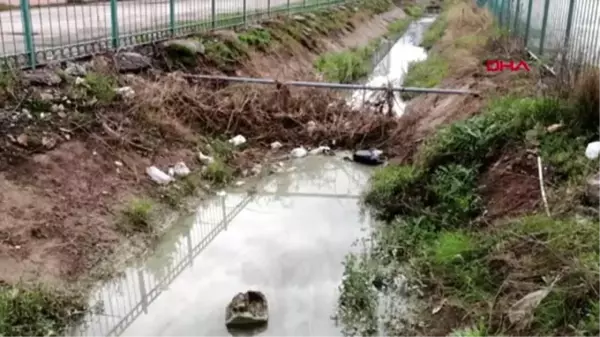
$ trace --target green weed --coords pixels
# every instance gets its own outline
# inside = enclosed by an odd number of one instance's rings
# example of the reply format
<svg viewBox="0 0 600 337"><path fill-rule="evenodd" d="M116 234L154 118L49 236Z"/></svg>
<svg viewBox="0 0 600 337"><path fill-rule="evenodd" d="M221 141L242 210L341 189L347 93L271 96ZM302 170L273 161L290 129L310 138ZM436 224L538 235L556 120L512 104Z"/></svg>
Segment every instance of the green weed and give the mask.
<svg viewBox="0 0 600 337"><path fill-rule="evenodd" d="M327 53L319 57L315 62L315 68L329 81L344 83L351 83L367 76L371 68L370 59L375 49L373 46L366 46L368 47L358 48L347 51L336 53Z"/></svg>
<svg viewBox="0 0 600 337"><path fill-rule="evenodd" d="M414 62L410 64L404 79L404 86L409 87L413 87L432 88L440 84L447 75L449 71L449 65L447 61L437 54L431 54L426 60L418 62ZM417 95L413 93L402 93L402 98L405 100L410 100Z"/></svg>
<svg viewBox="0 0 600 337"><path fill-rule="evenodd" d="M205 171L203 173L203 178L209 181L213 184L220 185L224 185L231 181L233 177L233 170L228 166L219 158L215 158L215 161L207 166Z"/></svg>
<svg viewBox="0 0 600 337"><path fill-rule="evenodd" d="M117 87L117 81L115 77L98 73L89 72L85 77L85 82L87 85L87 92L90 96L94 97L100 101L105 103L110 102L114 100L116 96L115 88Z"/></svg>
<svg viewBox="0 0 600 337"><path fill-rule="evenodd" d="M221 69L226 70L230 70L235 65L239 63L247 54L247 49L241 41L237 39L231 39L225 38L221 39L217 38L211 38L203 41L205 48L205 57Z"/></svg>
<svg viewBox="0 0 600 337"><path fill-rule="evenodd" d="M67 326L82 317L87 307L85 298L65 291L61 291L40 286L32 286L26 287L22 285L14 286L2 285L0 289L0 336L46 336L61 335Z"/></svg>
<svg viewBox="0 0 600 337"><path fill-rule="evenodd" d="M270 32L268 30L256 28L257 29L252 29L244 32L238 35L238 39L245 44L249 46L257 49L262 51L266 51L272 41L272 37Z"/></svg>
<svg viewBox="0 0 600 337"><path fill-rule="evenodd" d="M402 36L406 31L410 25L412 21L412 18L403 18L405 19L400 19L393 22L388 25L388 31L386 35L386 37L391 38L396 38Z"/></svg>
<svg viewBox="0 0 600 337"><path fill-rule="evenodd" d="M442 37L446 28L448 24L445 13L443 11L438 17L431 25L428 29L423 36L421 44L422 47L428 50L432 48L437 41Z"/></svg>
<svg viewBox="0 0 600 337"><path fill-rule="evenodd" d="M129 234L141 232L152 232L151 214L154 208L154 203L147 199L133 199L122 212L123 218L119 225L120 229L124 232Z"/></svg>
<svg viewBox="0 0 600 337"><path fill-rule="evenodd" d="M418 18L422 17L424 13L424 9L420 6L414 5L410 5L403 8L404 12L409 16L413 18Z"/></svg>

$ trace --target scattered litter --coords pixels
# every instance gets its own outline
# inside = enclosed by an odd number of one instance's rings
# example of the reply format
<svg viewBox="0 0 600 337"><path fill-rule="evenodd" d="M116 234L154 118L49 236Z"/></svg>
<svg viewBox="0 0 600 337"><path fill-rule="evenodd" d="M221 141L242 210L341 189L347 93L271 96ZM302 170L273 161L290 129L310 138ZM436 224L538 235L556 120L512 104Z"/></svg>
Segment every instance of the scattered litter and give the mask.
<svg viewBox="0 0 600 337"><path fill-rule="evenodd" d="M127 86L125 87L123 87L114 89L115 93L123 98L128 99L132 98L135 96L135 92L131 87Z"/></svg>
<svg viewBox="0 0 600 337"><path fill-rule="evenodd" d="M174 177L175 175L175 171L173 167L169 167L167 171L167 173L170 177Z"/></svg>
<svg viewBox="0 0 600 337"><path fill-rule="evenodd" d="M220 191L219 191L215 194L217 194L217 196L223 197L227 195L228 194L224 191L222 190Z"/></svg>
<svg viewBox="0 0 600 337"><path fill-rule="evenodd" d="M309 154L314 155L327 154L331 153L331 149L327 146L318 146L320 147L310 150Z"/></svg>
<svg viewBox="0 0 600 337"><path fill-rule="evenodd" d="M173 170L175 175L179 177L184 177L190 174L191 172L184 162L179 162L174 166Z"/></svg>
<svg viewBox="0 0 600 337"><path fill-rule="evenodd" d="M563 124L557 123L558 124L554 124L547 127L547 132L552 133L557 131L563 127Z"/></svg>
<svg viewBox="0 0 600 337"><path fill-rule="evenodd" d="M585 154L588 159L593 160L598 158L600 154L600 141L596 141L588 144L586 150L585 149Z"/></svg>
<svg viewBox="0 0 600 337"><path fill-rule="evenodd" d="M210 156L205 155L201 152L198 152L198 157L201 163L205 164L203 165L208 165L213 163L214 162L214 158Z"/></svg>
<svg viewBox="0 0 600 337"><path fill-rule="evenodd" d="M42 144L45 148L50 149L54 148L56 145L56 139L53 137L45 136L43 137L42 138Z"/></svg>
<svg viewBox="0 0 600 337"><path fill-rule="evenodd" d="M237 135L229 140L228 142L234 145L234 146L238 146L243 144L246 143L246 138L242 135Z"/></svg>
<svg viewBox="0 0 600 337"><path fill-rule="evenodd" d="M16 139L17 143L18 143L23 146L27 146L28 144L28 136L25 134L20 134Z"/></svg>
<svg viewBox="0 0 600 337"><path fill-rule="evenodd" d="M173 178L156 167L155 166L151 166L146 169L146 172L154 182L163 185L167 184L173 181Z"/></svg>
<svg viewBox="0 0 600 337"><path fill-rule="evenodd" d="M123 165L124 164L120 161L115 161L114 164L119 167L122 167Z"/></svg>
<svg viewBox="0 0 600 337"><path fill-rule="evenodd" d="M382 159L381 154L382 156L382 151L378 150L359 150L354 152L351 160L358 163L366 165L375 166L383 164L386 161ZM349 160L349 157L345 157L344 159Z"/></svg>
<svg viewBox="0 0 600 337"><path fill-rule="evenodd" d="M236 181L235 183L235 187L236 186L238 187L243 185L246 183L243 181Z"/></svg>
<svg viewBox="0 0 600 337"><path fill-rule="evenodd" d="M262 169L262 165L258 164L255 164L252 168L250 172L253 174L251 175L257 175L261 173Z"/></svg>
<svg viewBox="0 0 600 337"><path fill-rule="evenodd" d="M85 79L81 77L77 77L75 80L75 85L81 86L85 86L87 84Z"/></svg>
<svg viewBox="0 0 600 337"><path fill-rule="evenodd" d="M316 122L312 121L309 121L307 124L307 130L309 133L313 133L316 129Z"/></svg>
<svg viewBox="0 0 600 337"><path fill-rule="evenodd" d="M308 152L304 147L297 147L299 148L294 148L290 153L292 157L297 158L301 158L307 156Z"/></svg>
<svg viewBox="0 0 600 337"><path fill-rule="evenodd" d="M273 149L278 149L282 147L282 144L280 142L276 141L270 144L272 150Z"/></svg>
<svg viewBox="0 0 600 337"><path fill-rule="evenodd" d="M51 112L55 113L64 112L65 110L65 108L63 104L53 104L51 107Z"/></svg>

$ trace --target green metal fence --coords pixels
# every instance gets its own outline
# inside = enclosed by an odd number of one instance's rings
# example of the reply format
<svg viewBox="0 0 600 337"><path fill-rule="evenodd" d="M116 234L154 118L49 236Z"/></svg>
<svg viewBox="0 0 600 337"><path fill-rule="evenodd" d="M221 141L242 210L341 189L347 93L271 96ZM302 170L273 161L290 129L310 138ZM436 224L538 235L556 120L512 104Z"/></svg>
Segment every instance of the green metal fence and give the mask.
<svg viewBox="0 0 600 337"><path fill-rule="evenodd" d="M90 2L79 0L75 3L65 3L72 0L0 0L0 60L5 60L0 66L17 67L33 67L54 60L70 59L183 36L198 32L247 24L277 14L290 14L343 3L349 0L134 0Z"/></svg>
<svg viewBox="0 0 600 337"><path fill-rule="evenodd" d="M563 59L574 62L596 65L600 62L600 0L477 0L479 6L487 6L497 18L501 27L510 30L512 34L522 37L528 49L546 62L551 63Z"/></svg>

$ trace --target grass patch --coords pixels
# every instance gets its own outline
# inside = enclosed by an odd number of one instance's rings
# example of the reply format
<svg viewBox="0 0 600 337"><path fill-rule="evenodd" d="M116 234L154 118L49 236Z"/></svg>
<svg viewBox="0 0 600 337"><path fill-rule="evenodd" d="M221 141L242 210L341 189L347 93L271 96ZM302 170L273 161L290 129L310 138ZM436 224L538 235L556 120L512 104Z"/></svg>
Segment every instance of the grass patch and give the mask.
<svg viewBox="0 0 600 337"><path fill-rule="evenodd" d="M431 49L435 44L435 43L441 39L448 25L445 13L443 11L426 31L421 42L421 46L427 50Z"/></svg>
<svg viewBox="0 0 600 337"><path fill-rule="evenodd" d="M317 71L323 74L327 81L343 83L353 83L367 76L371 68L371 58L380 41L373 41L370 45L341 52L329 53L322 55L316 60L314 65Z"/></svg>
<svg viewBox="0 0 600 337"><path fill-rule="evenodd" d="M0 336L44 336L61 335L67 326L81 318L87 307L85 298L65 291L61 291L40 286L30 286L26 287L22 285L13 286L3 285L0 289Z"/></svg>
<svg viewBox="0 0 600 337"><path fill-rule="evenodd" d="M419 18L423 16L424 12L424 11L423 7L416 5L409 5L403 8L403 9L405 13L409 16L413 18Z"/></svg>
<svg viewBox="0 0 600 337"><path fill-rule="evenodd" d="M414 87L433 88L440 84L443 79L447 76L450 68L449 64L446 59L437 54L431 54L426 60L419 62L414 62L409 65L404 81L404 86L409 87ZM407 100L411 99L417 95L412 93L402 93L402 99Z"/></svg>
<svg viewBox="0 0 600 337"><path fill-rule="evenodd" d="M238 35L238 39L243 43L250 47L256 48L261 51L266 51L272 41L272 37L270 32L268 30L260 28L255 28L257 29L253 29L243 32Z"/></svg>
<svg viewBox="0 0 600 337"><path fill-rule="evenodd" d="M87 94L98 99L98 101L107 103L112 101L116 98L116 94L115 89L117 86L117 80L114 76L91 72L85 75L85 79Z"/></svg>
<svg viewBox="0 0 600 337"><path fill-rule="evenodd" d="M134 199L130 201L122 212L122 219L119 224L120 230L129 234L143 232L152 232L152 212L155 206L153 202L147 199Z"/></svg>
<svg viewBox="0 0 600 337"><path fill-rule="evenodd" d="M388 25L388 32L386 33L386 37L389 38L396 38L402 36L406 31L410 25L413 20L411 19L413 18L403 18L405 19L400 19L393 22Z"/></svg>

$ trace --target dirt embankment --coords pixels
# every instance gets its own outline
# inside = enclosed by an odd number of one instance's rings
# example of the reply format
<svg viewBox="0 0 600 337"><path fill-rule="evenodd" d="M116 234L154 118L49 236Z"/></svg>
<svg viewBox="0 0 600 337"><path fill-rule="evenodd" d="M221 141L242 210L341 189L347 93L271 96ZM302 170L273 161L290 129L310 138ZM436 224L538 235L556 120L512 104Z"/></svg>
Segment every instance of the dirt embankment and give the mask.
<svg viewBox="0 0 600 337"><path fill-rule="evenodd" d="M20 280L50 282L77 279L100 264L126 243L138 242L130 227L138 225L145 230L151 216L150 205L156 203L176 205L186 196L200 189L206 183L226 183L232 172L239 174L264 160L271 141L282 141L284 151L296 145L315 146L335 139L340 146L354 147L362 142L381 143L398 124L389 117L364 118L352 113L333 93L320 90L290 90L283 88L216 84L185 78L184 73L221 73L288 79L315 79L313 63L320 53L358 47L387 33L389 23L407 17L402 10L385 1L373 1L289 18L276 18L244 31L220 32L175 46L156 46L149 57L124 53L98 57L83 64L37 70L22 76L2 75L0 95L0 126L3 136L0 154L0 246L0 280L10 284ZM144 170L152 164L164 169L182 160L194 173L187 179L167 187L156 187L149 180ZM221 159L228 168L212 166L200 173L201 164L196 158L199 149ZM240 133L249 139L246 149L233 151L222 141ZM113 91L117 87L130 87L134 93L133 99ZM315 121L318 129L307 132L305 125L310 121ZM154 202L131 201L148 194ZM129 67L135 74L123 74L123 67ZM127 230L118 229L127 221Z"/></svg>

